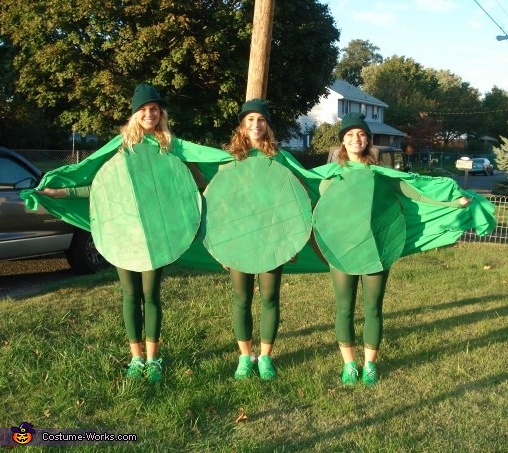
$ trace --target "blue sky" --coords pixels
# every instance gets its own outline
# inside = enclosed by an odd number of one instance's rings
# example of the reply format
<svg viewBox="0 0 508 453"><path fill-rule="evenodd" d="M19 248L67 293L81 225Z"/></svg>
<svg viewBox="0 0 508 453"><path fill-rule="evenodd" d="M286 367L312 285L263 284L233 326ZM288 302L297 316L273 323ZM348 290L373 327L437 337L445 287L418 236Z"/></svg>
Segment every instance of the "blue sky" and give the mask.
<svg viewBox="0 0 508 453"><path fill-rule="evenodd" d="M500 41L496 40L496 36L508 31L508 0L435 0L320 0L322 4L327 4L341 32L339 47L344 49L352 39L367 40L379 48L379 53L385 58L395 55L411 58L426 68L447 69L478 90L483 94L491 90L494 85L508 92L508 40Z"/></svg>

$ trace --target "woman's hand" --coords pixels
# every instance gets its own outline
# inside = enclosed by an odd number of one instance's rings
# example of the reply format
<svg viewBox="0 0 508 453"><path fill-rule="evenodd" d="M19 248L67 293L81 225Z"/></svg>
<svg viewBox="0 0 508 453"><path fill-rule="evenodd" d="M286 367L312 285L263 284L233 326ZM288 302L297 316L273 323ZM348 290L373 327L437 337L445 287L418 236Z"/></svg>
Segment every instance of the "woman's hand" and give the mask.
<svg viewBox="0 0 508 453"><path fill-rule="evenodd" d="M464 196L459 199L460 206L463 208L467 206L472 202L472 198L468 198Z"/></svg>
<svg viewBox="0 0 508 453"><path fill-rule="evenodd" d="M36 192L37 194L44 195L54 198L65 198L67 197L67 193L65 189L64 188L56 189L49 188L45 188L45 189Z"/></svg>

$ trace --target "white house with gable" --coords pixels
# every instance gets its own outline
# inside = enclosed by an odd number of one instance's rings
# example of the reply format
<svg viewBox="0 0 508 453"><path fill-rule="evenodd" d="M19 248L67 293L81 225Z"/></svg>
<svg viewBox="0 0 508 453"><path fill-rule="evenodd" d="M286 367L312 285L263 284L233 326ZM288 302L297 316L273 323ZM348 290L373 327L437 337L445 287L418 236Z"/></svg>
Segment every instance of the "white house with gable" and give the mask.
<svg viewBox="0 0 508 453"><path fill-rule="evenodd" d="M315 127L324 123L333 124L340 122L344 114L351 112L360 112L365 114L366 120L373 134L373 144L381 149L401 150L401 142L405 133L384 123L384 116L387 104L343 80L336 80L328 90L328 94L320 98L318 103L305 115L300 116L298 120L301 128L301 136L281 144L283 148L303 149L309 146L311 138L309 132Z"/></svg>

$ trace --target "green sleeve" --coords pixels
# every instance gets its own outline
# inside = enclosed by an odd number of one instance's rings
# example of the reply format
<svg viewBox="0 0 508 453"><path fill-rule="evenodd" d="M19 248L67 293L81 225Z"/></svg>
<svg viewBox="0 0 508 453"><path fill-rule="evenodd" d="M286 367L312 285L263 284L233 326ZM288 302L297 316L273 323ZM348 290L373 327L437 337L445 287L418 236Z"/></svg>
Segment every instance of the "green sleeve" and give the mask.
<svg viewBox="0 0 508 453"><path fill-rule="evenodd" d="M424 196L403 180L392 179L391 182L397 192L417 202L422 202L440 206L452 207L461 208L459 198L451 201L440 201Z"/></svg>
<svg viewBox="0 0 508 453"><path fill-rule="evenodd" d="M82 187L70 187L65 189L68 198L89 198L90 196L90 186L84 186Z"/></svg>

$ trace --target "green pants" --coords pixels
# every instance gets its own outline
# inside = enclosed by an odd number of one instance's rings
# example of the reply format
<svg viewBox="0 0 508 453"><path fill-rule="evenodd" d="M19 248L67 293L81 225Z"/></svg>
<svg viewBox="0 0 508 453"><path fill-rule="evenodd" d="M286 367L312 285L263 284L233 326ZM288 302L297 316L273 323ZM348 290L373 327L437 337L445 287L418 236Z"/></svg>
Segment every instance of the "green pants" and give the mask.
<svg viewBox="0 0 508 453"><path fill-rule="evenodd" d="M340 346L354 346L355 340L354 317L358 284L360 280L362 284L364 317L364 327L363 334L364 348L378 350L381 342L383 331L383 320L382 313L383 301L389 272L388 270L373 274L353 275L346 274L330 266L330 272L336 300L336 316L335 327L336 337Z"/></svg>
<svg viewBox="0 0 508 453"><path fill-rule="evenodd" d="M276 338L280 319L280 290L282 274L282 265L273 271L258 274L258 279L261 302L260 323L260 337L262 343L273 344ZM231 269L230 273L233 289L233 317L232 321L235 338L239 341L247 341L252 339L253 325L252 306L254 291L254 274L248 274Z"/></svg>
<svg viewBox="0 0 508 453"><path fill-rule="evenodd" d="M162 275L162 268L151 271L141 272L136 272L123 269L117 268L123 296L123 316L128 339L130 343L138 343L142 341L143 319L144 323L146 340L153 342L159 342L162 319L162 310L160 300L160 290Z"/></svg>

